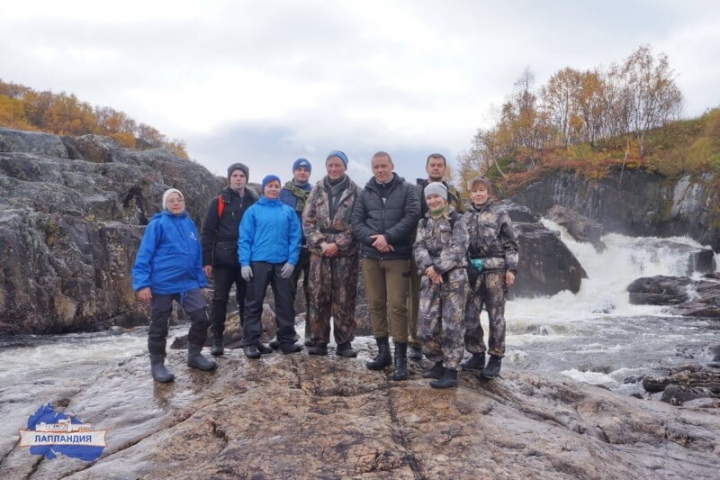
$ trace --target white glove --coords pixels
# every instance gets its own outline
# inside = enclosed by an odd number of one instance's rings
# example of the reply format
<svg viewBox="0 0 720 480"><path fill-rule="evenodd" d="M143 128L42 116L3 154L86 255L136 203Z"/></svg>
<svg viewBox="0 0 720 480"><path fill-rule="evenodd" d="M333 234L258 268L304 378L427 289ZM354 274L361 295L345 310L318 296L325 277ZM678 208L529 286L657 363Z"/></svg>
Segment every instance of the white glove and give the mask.
<svg viewBox="0 0 720 480"><path fill-rule="evenodd" d="M282 268L280 274L280 276L284 279L288 279L292 276L295 266L288 263L285 263Z"/></svg>
<svg viewBox="0 0 720 480"><path fill-rule="evenodd" d="M245 266L241 267L241 275L243 279L247 282L248 282L253 278L253 274L252 270L250 266Z"/></svg>

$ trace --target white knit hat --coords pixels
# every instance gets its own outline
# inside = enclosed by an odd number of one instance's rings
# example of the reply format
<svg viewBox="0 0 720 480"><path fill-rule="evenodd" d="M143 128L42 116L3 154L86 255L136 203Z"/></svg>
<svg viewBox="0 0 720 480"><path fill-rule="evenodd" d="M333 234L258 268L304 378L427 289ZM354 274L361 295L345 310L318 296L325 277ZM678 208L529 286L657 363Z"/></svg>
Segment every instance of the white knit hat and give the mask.
<svg viewBox="0 0 720 480"><path fill-rule="evenodd" d="M184 199L184 195L178 190L173 188L170 188L164 192L162 199L162 203L163 209L168 209L167 204L167 200L170 194L175 193L177 193L180 197Z"/></svg>
<svg viewBox="0 0 720 480"><path fill-rule="evenodd" d="M424 188L424 192L425 198L433 194L438 195L447 201L448 192L446 187L443 183L439 182L431 182Z"/></svg>

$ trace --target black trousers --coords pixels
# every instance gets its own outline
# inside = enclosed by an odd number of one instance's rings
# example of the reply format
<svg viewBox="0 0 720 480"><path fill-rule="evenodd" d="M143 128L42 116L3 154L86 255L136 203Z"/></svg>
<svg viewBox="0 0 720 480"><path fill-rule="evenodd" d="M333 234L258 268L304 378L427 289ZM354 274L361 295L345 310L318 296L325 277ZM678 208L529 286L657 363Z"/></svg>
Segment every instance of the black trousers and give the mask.
<svg viewBox="0 0 720 480"><path fill-rule="evenodd" d="M280 344L291 344L295 342L295 319L291 279L283 279L280 275L283 263L276 264L265 262L251 262L253 277L247 284L247 289L245 299L245 316L243 332L246 346L258 343L262 332L262 317L264 298L268 285L271 286L275 299L275 307L277 330L277 339Z"/></svg>
<svg viewBox="0 0 720 480"><path fill-rule="evenodd" d="M222 334L225 330L225 325L227 313L227 305L231 288L233 284L235 285L240 319L240 326L244 326L244 302L247 286L246 282L242 279L240 267L235 268L230 266L218 265L213 268L213 283L214 287L211 314L212 322L212 331L217 334Z"/></svg>

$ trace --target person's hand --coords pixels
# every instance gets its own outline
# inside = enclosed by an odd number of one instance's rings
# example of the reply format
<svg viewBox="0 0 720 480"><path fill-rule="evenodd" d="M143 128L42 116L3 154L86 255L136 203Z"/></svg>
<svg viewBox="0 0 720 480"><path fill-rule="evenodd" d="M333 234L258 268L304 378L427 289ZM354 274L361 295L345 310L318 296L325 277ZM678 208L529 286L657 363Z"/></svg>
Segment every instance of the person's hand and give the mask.
<svg viewBox="0 0 720 480"><path fill-rule="evenodd" d="M326 244L328 243L324 243L320 246L322 246L322 256L327 257L333 257L337 254L339 250L337 244L333 242L333 243Z"/></svg>
<svg viewBox="0 0 720 480"><path fill-rule="evenodd" d="M513 285L515 280L515 275L513 272L509 271L507 271L505 276L506 284L509 287Z"/></svg>
<svg viewBox="0 0 720 480"><path fill-rule="evenodd" d="M213 270L211 265L204 265L203 268L204 273L207 278L212 278L212 274Z"/></svg>
<svg viewBox="0 0 720 480"><path fill-rule="evenodd" d="M151 288L149 287L144 287L138 291L138 296L140 300L146 303L150 303L150 302L152 298Z"/></svg>
<svg viewBox="0 0 720 480"><path fill-rule="evenodd" d="M294 270L295 266L288 263L285 263L281 269L280 276L284 279L288 279L291 277Z"/></svg>
<svg viewBox="0 0 720 480"><path fill-rule="evenodd" d="M252 269L250 266L245 266L241 267L241 275L243 279L247 282L248 282L253 278L253 274Z"/></svg>
<svg viewBox="0 0 720 480"><path fill-rule="evenodd" d="M431 266L426 269L425 273L428 278L432 283L437 284L441 284L443 283L442 279L442 275L435 270L433 266Z"/></svg>
<svg viewBox="0 0 720 480"><path fill-rule="evenodd" d="M372 235L369 238L373 239L372 247L373 247L380 251L380 252L387 253L394 251L394 248L387 241L384 235L380 234Z"/></svg>

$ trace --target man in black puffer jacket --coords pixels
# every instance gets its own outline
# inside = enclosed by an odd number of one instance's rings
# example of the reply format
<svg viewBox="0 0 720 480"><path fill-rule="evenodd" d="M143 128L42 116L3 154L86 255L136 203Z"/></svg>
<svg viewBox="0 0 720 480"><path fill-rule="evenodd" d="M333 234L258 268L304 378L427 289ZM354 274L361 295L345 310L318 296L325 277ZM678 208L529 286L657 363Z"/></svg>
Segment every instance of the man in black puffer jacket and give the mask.
<svg viewBox="0 0 720 480"><path fill-rule="evenodd" d="M389 345L389 335L393 338L395 346L393 380L407 380L407 297L413 242L412 234L419 218L420 210L419 202L414 186L393 172L394 165L388 153L380 151L374 154L371 161L373 177L361 192L356 202L351 219L353 233L360 243L363 273L373 332L380 352L373 361L366 363L369 369L380 370L392 363Z"/></svg>
<svg viewBox="0 0 720 480"><path fill-rule="evenodd" d="M244 163L234 163L228 169L228 177L229 185L222 190L219 195L211 201L202 227L201 236L203 267L206 277L214 279L214 286L211 316L213 337L213 345L211 351L212 355L222 355L224 351L224 335L229 293L233 284L235 284L241 326L244 319L244 301L246 290L246 282L242 279L237 255L238 227L245 211L257 201L257 196L246 187L249 176L249 169Z"/></svg>

